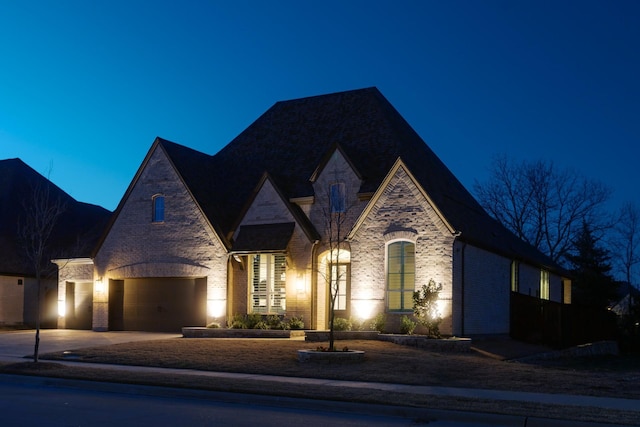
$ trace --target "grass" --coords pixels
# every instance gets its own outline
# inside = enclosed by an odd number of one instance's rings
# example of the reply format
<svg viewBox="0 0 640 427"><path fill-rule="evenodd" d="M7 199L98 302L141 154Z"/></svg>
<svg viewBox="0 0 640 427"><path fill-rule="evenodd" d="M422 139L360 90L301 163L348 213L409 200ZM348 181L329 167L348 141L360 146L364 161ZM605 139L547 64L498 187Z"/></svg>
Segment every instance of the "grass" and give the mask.
<svg viewBox="0 0 640 427"><path fill-rule="evenodd" d="M541 363L522 363L502 361L473 352L463 354L439 353L377 341L339 341L338 346L366 351L365 362L357 364L298 363L297 350L327 344L278 339L177 339L120 344L74 351L75 360L97 363L168 367L209 371L235 372L376 382L387 382L407 384L573 394L640 399L640 357L627 356L557 361ZM121 372L91 369L80 365L71 367L54 362L66 358L63 353L52 353L40 358L49 361L36 368L27 362L0 368L2 372L45 375L104 381L124 382L226 391L280 395L376 403L386 403L443 409L459 409L552 417L634 424L638 422L638 413L552 406L518 402L497 402L474 399L412 395L371 390L314 389L290 383L258 383L252 380L211 379L206 377L161 374L133 373L124 378Z"/></svg>

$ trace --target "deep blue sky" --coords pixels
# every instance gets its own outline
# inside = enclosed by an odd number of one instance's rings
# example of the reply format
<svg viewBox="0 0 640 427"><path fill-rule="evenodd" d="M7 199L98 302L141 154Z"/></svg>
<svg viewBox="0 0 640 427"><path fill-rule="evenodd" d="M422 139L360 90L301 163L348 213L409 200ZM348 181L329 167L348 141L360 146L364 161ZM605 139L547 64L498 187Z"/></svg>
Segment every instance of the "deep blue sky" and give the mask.
<svg viewBox="0 0 640 427"><path fill-rule="evenodd" d="M115 209L156 135L213 155L277 101L376 85L468 189L477 181L485 181L492 157L502 153L517 159L547 159L614 187L614 207L627 200L640 204L640 1L478 1L215 1L81 0L22 1L0 0L0 159L19 157L43 175L49 174L52 181L78 200Z"/></svg>

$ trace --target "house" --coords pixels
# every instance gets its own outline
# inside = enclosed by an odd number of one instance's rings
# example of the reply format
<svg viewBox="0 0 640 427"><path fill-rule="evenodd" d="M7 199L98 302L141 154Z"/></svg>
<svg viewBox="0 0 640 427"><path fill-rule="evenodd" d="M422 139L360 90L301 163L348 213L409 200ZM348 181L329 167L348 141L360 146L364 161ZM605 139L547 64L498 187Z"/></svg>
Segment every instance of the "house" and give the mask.
<svg viewBox="0 0 640 427"><path fill-rule="evenodd" d="M109 219L111 212L101 207L79 202L74 199L19 159L0 160L0 325L24 325L33 327L36 323L38 286L34 262L29 262L20 233L31 218L25 210L46 196L53 205L59 201L63 211L57 219L48 242L47 255L51 257L89 256ZM47 261L42 267L41 292L42 303L40 319L42 327L56 327L58 323L58 296L56 267ZM89 313L92 308L91 294L87 296L82 307L83 312ZM64 263L59 265L63 271Z"/></svg>
<svg viewBox="0 0 640 427"><path fill-rule="evenodd" d="M64 302L70 282L93 282L93 330L179 330L184 326L203 326L214 320L223 324L234 315L252 313L304 318L306 328L326 330L328 323L328 279L339 280L336 316L368 319L385 312L389 330L396 330L403 315L412 313L412 291L433 279L439 289L439 310L443 320L439 330L448 335L504 334L509 332L511 291L560 302L570 302L570 284L557 265L493 220L388 101L375 87L276 103L219 152L212 156L157 137L126 191L92 257L60 274L58 299ZM327 219L340 214L342 219L339 243L328 239Z"/></svg>

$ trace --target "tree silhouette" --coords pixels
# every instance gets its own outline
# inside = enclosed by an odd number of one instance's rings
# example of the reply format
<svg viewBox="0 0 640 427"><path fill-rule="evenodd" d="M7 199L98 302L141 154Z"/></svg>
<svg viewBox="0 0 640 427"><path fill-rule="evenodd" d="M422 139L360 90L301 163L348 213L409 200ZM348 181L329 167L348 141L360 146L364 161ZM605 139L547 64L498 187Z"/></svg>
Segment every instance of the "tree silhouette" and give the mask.
<svg viewBox="0 0 640 427"><path fill-rule="evenodd" d="M572 298L576 304L605 309L616 298L617 284L610 275L611 268L609 252L600 246L588 223L583 222L581 230L574 242L572 252L565 256L572 266L572 272L574 277Z"/></svg>
<svg viewBox="0 0 640 427"><path fill-rule="evenodd" d="M551 162L541 160L537 161L516 163L503 156L494 159L490 172L491 176L485 184L475 183L474 189L482 206L495 218L520 238L529 243L558 263L563 263L565 254L571 249L576 234L580 232L581 223L587 221L592 231L599 232L609 228L611 224L603 208L610 196L611 190L599 182L587 179L573 170L560 170Z"/></svg>
<svg viewBox="0 0 640 427"><path fill-rule="evenodd" d="M24 215L23 220L19 226L19 234L27 261L33 268L35 273L37 289L36 302L36 331L34 348L33 361L37 363L39 355L42 288L42 279L48 272L55 271L50 262L52 256L51 239L54 228L60 216L66 209L66 205L59 196L56 196L52 190L53 185L48 181L32 183L30 194L26 195L23 203Z"/></svg>

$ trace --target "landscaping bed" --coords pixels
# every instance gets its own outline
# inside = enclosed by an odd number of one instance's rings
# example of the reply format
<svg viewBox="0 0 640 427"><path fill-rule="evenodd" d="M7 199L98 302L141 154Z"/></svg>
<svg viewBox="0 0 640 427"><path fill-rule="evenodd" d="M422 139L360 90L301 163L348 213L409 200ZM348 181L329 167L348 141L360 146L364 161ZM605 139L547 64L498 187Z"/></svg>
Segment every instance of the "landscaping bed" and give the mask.
<svg viewBox="0 0 640 427"><path fill-rule="evenodd" d="M288 330L266 329L238 329L216 328L194 327L186 327L182 329L183 338L288 338L293 338L297 337L301 338L305 336L305 331L301 330Z"/></svg>

